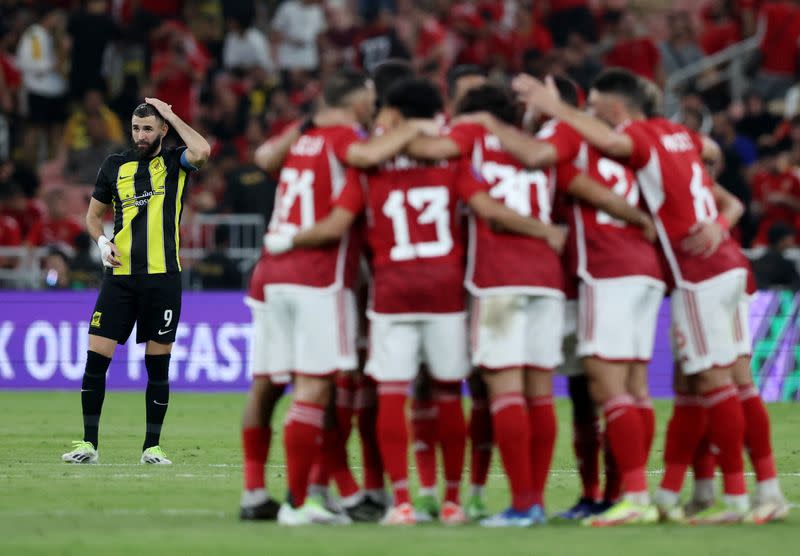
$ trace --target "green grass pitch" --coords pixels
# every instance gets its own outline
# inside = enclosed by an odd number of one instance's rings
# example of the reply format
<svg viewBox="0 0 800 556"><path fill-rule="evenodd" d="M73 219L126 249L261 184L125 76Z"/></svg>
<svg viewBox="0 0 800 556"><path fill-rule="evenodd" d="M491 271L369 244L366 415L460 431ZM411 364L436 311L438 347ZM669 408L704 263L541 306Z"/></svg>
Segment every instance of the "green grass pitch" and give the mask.
<svg viewBox="0 0 800 556"><path fill-rule="evenodd" d="M0 392L2 447L0 454L0 555L35 554L303 554L438 556L482 554L523 555L573 554L605 556L614 554L675 555L721 555L796 554L800 545L800 508L783 524L702 528L670 525L594 530L563 524L523 530L485 530L475 526L450 528L434 525L392 529L369 525L335 528L302 528L289 530L272 524L238 522L238 506L241 484L239 421L244 395L173 394L162 443L175 465L168 467L138 465L143 433L144 405L141 393L108 393L101 427L100 466L77 466L60 463L60 456L81 433L79 393L42 393ZM800 501L800 405L778 404L771 405L774 445L782 484L789 500ZM560 433L547 494L549 511L567 507L576 497L578 483L570 446L568 402L558 401ZM272 492L281 498L285 483L280 433L273 440L267 481ZM488 486L490 507L499 511L508 501L507 488L496 453ZM658 434L651 460L651 485L657 482L669 403L657 403ZM281 423L285 401L273 423Z"/></svg>

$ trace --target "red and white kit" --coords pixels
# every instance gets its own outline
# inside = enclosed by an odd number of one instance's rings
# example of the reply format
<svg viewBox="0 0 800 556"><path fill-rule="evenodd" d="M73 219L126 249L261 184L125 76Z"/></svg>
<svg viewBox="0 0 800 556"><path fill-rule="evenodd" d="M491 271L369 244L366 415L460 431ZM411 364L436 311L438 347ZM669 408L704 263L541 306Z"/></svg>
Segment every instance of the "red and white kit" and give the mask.
<svg viewBox="0 0 800 556"><path fill-rule="evenodd" d="M640 229L613 218L590 204L576 200L571 205L568 216L571 232L566 250L569 267L579 278L578 355L584 357L590 356L613 361L649 361L652 357L657 317L665 287L657 248L645 239ZM576 168L625 199L633 206L638 206L640 190L633 172L618 162L602 156L600 152L588 145L575 130L562 122L552 121L540 132L540 139L548 142L556 149L558 162L572 161Z"/></svg>
<svg viewBox="0 0 800 556"><path fill-rule="evenodd" d="M489 370L501 370L519 367L551 371L562 363L561 346L564 316L564 277L559 255L542 239L495 232L482 219L471 216L469 227L469 249L465 284L472 296L471 337L473 365ZM532 217L549 224L556 196L557 181L568 184L575 173L561 177L555 169L529 170L503 149L498 138L479 125L463 124L454 127L449 135L465 155L469 154L473 165L489 185L491 196L522 215ZM563 171L570 172L572 167L565 166Z"/></svg>
<svg viewBox="0 0 800 556"><path fill-rule="evenodd" d="M632 140L634 150L629 160L630 166L634 169L644 197L654 217L659 237L675 286L671 299L674 348L685 374L693 374L717 366L728 366L738 357L735 317L745 292L746 261L734 239L727 238L711 257L689 255L681 247L681 241L688 236L696 224L717 219L718 212L713 193L713 183L701 160L702 142L699 136L682 126L660 118L630 122L621 128Z"/></svg>
<svg viewBox="0 0 800 556"><path fill-rule="evenodd" d="M265 251L254 270L246 302L253 312L253 373L283 376L292 372L314 375L326 375L341 370L353 370L357 365L355 342L357 321L353 288L357 277L360 246L358 227L354 227L337 243L320 248L292 250L281 255L271 255ZM273 214L269 226L269 232L289 234L311 227L329 214L345 185L345 159L348 146L361 139L358 130L348 125L316 128L301 136L292 146L281 171Z"/></svg>
<svg viewBox="0 0 800 556"><path fill-rule="evenodd" d="M360 172L352 170L337 205L355 214L367 210L367 241L372 253L373 277L370 311L370 348L366 371L378 381L409 381L414 378L421 362L426 362L434 379L441 381L458 381L466 377L469 371L463 279L463 249L456 208L459 200L466 201L477 192L484 191L487 186L474 174L467 160L424 163L400 156L373 170Z"/></svg>

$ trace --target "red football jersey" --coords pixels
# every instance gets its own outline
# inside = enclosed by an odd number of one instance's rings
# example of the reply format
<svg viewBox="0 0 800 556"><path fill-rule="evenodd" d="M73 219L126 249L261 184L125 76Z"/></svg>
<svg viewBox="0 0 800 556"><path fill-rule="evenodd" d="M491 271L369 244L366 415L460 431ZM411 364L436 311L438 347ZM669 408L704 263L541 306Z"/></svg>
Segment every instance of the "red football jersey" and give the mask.
<svg viewBox="0 0 800 556"><path fill-rule="evenodd" d="M640 229L614 218L590 204L575 199L569 217L571 231L567 247L570 269L584 279L594 278L599 279L632 276L647 276L663 281L662 267L656 247L645 239ZM640 192L633 171L616 161L603 157L599 151L589 146L575 130L563 122L551 121L538 136L556 149L558 163L570 161L582 172L627 200L633 206L639 206Z"/></svg>
<svg viewBox="0 0 800 556"><path fill-rule="evenodd" d="M373 276L371 308L375 313L407 316L461 312L465 308L463 286L464 273L463 250L457 208L458 201L467 201L475 194L486 189L486 185L475 175L466 159L425 164L400 155L378 168L367 171L350 170L344 191L336 204L356 214L366 209L367 221L367 241L372 253Z"/></svg>
<svg viewBox="0 0 800 556"><path fill-rule="evenodd" d="M800 177L794 171L786 171L775 174L767 172L760 172L753 177L753 198L761 203L764 211L759 224L759 230L755 242L759 244L767 244L767 232L775 223L782 222L796 227L800 222L800 214L788 206L771 198L774 195L778 194L800 199Z"/></svg>
<svg viewBox="0 0 800 556"><path fill-rule="evenodd" d="M34 246L41 246L53 243L63 243L74 247L76 238L84 229L74 220L70 218L64 218L56 220L38 220L32 227L28 236L28 242Z"/></svg>
<svg viewBox="0 0 800 556"><path fill-rule="evenodd" d="M280 233L293 233L299 230L309 228L327 216L344 188L346 175L344 163L348 147L360 139L360 131L347 125L316 128L301 136L291 147L280 174L274 209L268 231ZM330 288L353 287L357 273L359 246L350 232L338 242L327 246L309 249L296 249L280 255L264 254L265 262L263 279L266 284L290 284L318 288Z"/></svg>
<svg viewBox="0 0 800 556"><path fill-rule="evenodd" d="M466 280L467 289L475 295L500 291L543 295L563 295L564 283L563 269L558 254L542 239L493 231L484 220L473 216L470 220L470 236ZM454 127L448 136L459 145L463 155L470 157L473 165L490 187L491 196L522 215L535 218L545 223L551 223L557 184L568 185L574 175L561 175L553 168L542 170L528 170L515 158L503 149L498 138L479 125L462 124ZM563 165L563 172L569 172L571 166Z"/></svg>
<svg viewBox="0 0 800 556"><path fill-rule="evenodd" d="M637 181L647 204L655 219L661 245L677 285L701 282L737 268L744 268L744 257L735 241L728 238L711 257L689 255L681 247L681 241L689 235L691 230L697 223L716 220L718 212L713 193L714 181L706 170L701 157L702 143L700 136L684 127L662 118L629 122L620 129L632 139L633 151L627 163L636 171Z"/></svg>

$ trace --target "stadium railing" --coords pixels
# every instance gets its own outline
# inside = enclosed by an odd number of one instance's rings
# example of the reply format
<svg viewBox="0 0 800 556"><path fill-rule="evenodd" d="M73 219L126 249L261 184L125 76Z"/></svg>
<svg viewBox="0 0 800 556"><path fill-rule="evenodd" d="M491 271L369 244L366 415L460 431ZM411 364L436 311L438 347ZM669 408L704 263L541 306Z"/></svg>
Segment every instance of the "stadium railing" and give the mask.
<svg viewBox="0 0 800 556"><path fill-rule="evenodd" d="M670 74L665 83L664 112L667 117L672 117L676 115L680 107L680 87L697 78L712 69L720 69L720 75L725 77L728 83L731 98L735 101L741 100L746 92L748 81L745 72L746 66L752 55L758 50L766 30L766 26L763 20L759 20L758 26L754 35L714 54L703 58L680 69Z"/></svg>

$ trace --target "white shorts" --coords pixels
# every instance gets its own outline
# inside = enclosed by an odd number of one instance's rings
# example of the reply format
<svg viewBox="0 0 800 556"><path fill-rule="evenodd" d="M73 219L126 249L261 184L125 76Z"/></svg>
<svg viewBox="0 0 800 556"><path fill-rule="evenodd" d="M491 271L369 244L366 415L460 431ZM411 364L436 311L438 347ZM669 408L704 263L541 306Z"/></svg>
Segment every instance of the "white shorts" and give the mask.
<svg viewBox="0 0 800 556"><path fill-rule="evenodd" d="M561 365L564 322L564 299L560 297L522 294L506 295L486 295L473 298L471 332L473 365L490 371L521 367L550 371Z"/></svg>
<svg viewBox="0 0 800 556"><path fill-rule="evenodd" d="M745 294L738 307L735 319L735 327L734 331L737 348L737 352L740 357L752 355L752 339L749 321L750 313L751 295Z"/></svg>
<svg viewBox="0 0 800 556"><path fill-rule="evenodd" d="M436 380L444 382L457 382L467 377L470 370L467 351L467 326L465 313L456 313L428 316L412 319L374 313L369 315L370 321L370 347L365 372L380 382L409 382L415 378L421 363L426 363L432 377Z"/></svg>
<svg viewBox="0 0 800 556"><path fill-rule="evenodd" d="M557 374L568 377L579 376L584 375L584 369L579 358L577 356L577 337L578 315L578 301L574 299L570 299L565 301L565 311L563 341L562 345L563 361L562 365L557 368Z"/></svg>
<svg viewBox="0 0 800 556"><path fill-rule="evenodd" d="M693 284L691 289L680 287L674 290L671 297L673 350L676 361L680 362L684 374L690 375L714 368L731 365L740 354L736 336L736 315L745 293L746 273L742 270L729 272L697 284Z"/></svg>
<svg viewBox="0 0 800 556"><path fill-rule="evenodd" d="M662 302L665 286L656 281L641 277L627 277L581 281L579 288L578 357L595 357L611 361L648 362L652 357L658 313Z"/></svg>
<svg viewBox="0 0 800 556"><path fill-rule="evenodd" d="M245 301L251 308L253 314L252 375L268 374L277 382L284 380L292 373L322 376L355 369L357 365L355 345L356 325L355 301L351 290L321 293L267 286L264 304L249 298Z"/></svg>

